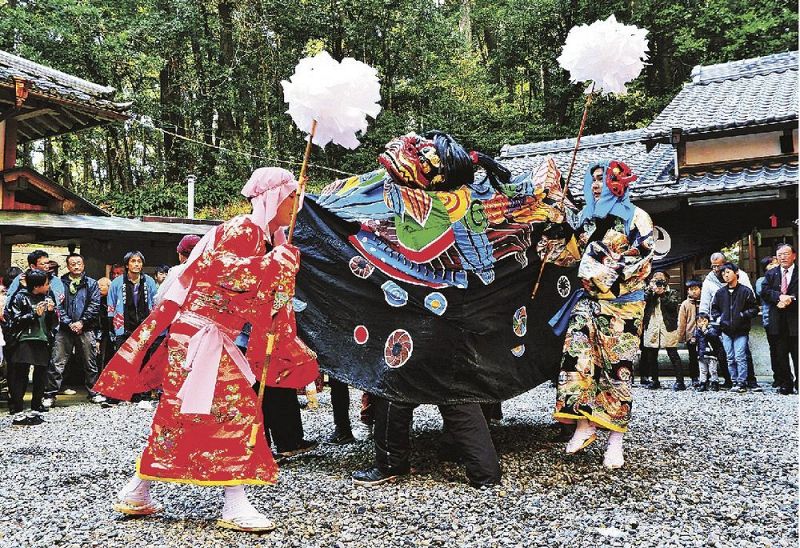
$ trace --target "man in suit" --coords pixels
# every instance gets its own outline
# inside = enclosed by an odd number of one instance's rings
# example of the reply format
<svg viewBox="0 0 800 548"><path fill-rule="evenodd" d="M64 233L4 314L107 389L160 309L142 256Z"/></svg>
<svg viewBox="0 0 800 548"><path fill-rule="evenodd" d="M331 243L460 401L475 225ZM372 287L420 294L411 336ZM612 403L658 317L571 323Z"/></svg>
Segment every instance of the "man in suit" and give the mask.
<svg viewBox="0 0 800 548"><path fill-rule="evenodd" d="M769 320L768 333L773 336L777 346L775 350L776 366L776 381L780 384L779 393L786 395L792 394L793 389L797 389L798 369L798 274L795 266L796 252L790 244L781 244L777 249L776 255L780 266L767 271L760 295L763 301L769 304ZM789 363L790 355L793 364L794 378Z"/></svg>

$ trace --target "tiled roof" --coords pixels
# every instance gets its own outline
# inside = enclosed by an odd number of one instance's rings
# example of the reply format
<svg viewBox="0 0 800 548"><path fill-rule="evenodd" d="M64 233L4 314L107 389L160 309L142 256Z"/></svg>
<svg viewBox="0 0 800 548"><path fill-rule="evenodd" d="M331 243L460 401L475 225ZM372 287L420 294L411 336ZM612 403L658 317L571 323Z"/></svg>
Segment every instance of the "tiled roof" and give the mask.
<svg viewBox="0 0 800 548"><path fill-rule="evenodd" d="M657 144L648 152L644 143L637 141L625 140L636 136L637 132L619 132L582 138L574 172L570 184L570 189L577 202L582 202L583 172L592 164L605 160L617 159L627 163L639 177L631 188L632 201L640 201L753 190L759 190L796 185L798 180L798 163L796 155L755 162L744 165L723 165L708 171L686 171L676 182L674 172L674 151L671 145ZM516 175L535 168L550 155L566 178L573 151L563 145L569 140L574 147L575 139L538 143L531 145L505 146L498 160ZM529 154L522 154L526 150L532 150Z"/></svg>
<svg viewBox="0 0 800 548"><path fill-rule="evenodd" d="M31 83L32 92L76 103L90 105L103 110L121 113L129 107L131 103L117 103L112 101L111 97L116 89L112 87L99 85L7 52L0 50L0 84L9 86L13 86L13 76L21 77Z"/></svg>
<svg viewBox="0 0 800 548"><path fill-rule="evenodd" d="M797 185L798 179L798 160L796 156L785 158L780 158L744 165L720 167L708 171L682 173L680 179L675 183L673 174L665 173L653 184L654 197L686 196L708 194L719 194L729 192L740 192L778 188Z"/></svg>
<svg viewBox="0 0 800 548"><path fill-rule="evenodd" d="M632 196L633 200L650 198L650 194L659 194L650 190L650 185L657 182L664 172L669 173L673 170L674 151L671 145L657 144L649 153L642 139L645 130L632 130L582 137L570 185L571 192L579 202L582 198L583 174L590 165L606 160L616 159L625 162L639 178L632 188ZM516 175L536 167L547 157L552 157L566 179L570 164L575 138L523 145L504 146L498 160Z"/></svg>
<svg viewBox="0 0 800 548"><path fill-rule="evenodd" d="M681 128L687 134L798 120L798 76L799 60L797 51L793 51L751 59L707 66L698 66L693 70L692 78L665 109L655 119L647 129L647 137L652 139L667 136L672 128Z"/></svg>

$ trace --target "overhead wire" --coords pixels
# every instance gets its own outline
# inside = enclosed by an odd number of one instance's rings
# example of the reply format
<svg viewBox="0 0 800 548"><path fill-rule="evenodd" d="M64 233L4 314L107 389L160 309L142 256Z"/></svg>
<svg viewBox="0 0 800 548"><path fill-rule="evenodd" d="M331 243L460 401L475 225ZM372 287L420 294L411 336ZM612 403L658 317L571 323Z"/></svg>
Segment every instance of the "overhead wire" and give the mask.
<svg viewBox="0 0 800 548"><path fill-rule="evenodd" d="M196 144L202 146L215 149L226 153L243 157L268 161L268 162L294 166L301 166L302 162L269 157L242 151L207 143L197 139L176 133L155 125L153 119L148 117L136 114L131 114L129 119L144 128L150 130L157 131L163 134L169 135L178 139ZM356 174L316 164L309 163L308 165L316 169L327 171L341 175L352 176ZM140 117L148 120L144 122Z"/></svg>

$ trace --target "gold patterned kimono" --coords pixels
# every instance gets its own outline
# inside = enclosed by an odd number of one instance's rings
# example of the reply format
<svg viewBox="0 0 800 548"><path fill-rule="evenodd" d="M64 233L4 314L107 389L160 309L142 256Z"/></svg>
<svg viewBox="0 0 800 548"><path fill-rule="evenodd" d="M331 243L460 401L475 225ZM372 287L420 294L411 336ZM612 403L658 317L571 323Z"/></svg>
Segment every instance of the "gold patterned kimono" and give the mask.
<svg viewBox="0 0 800 548"><path fill-rule="evenodd" d="M623 219L610 215L603 219L586 219L573 236L578 249L583 251L578 271L585 293L577 301L570 314L563 350L554 416L560 422L571 423L578 419L588 419L600 427L619 432L626 432L631 414L633 365L638 359L644 304L645 281L650 273L653 249L653 227L649 214L636 207L628 232Z"/></svg>

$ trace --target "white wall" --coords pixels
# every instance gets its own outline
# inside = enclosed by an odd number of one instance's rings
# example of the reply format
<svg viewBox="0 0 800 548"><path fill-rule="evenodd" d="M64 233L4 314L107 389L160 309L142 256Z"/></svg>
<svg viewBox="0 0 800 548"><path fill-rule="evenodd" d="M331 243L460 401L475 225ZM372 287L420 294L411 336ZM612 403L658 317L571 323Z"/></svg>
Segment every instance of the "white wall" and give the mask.
<svg viewBox="0 0 800 548"><path fill-rule="evenodd" d="M781 155L780 141L783 131L695 141L686 142L686 165L713 163L716 162ZM797 150L797 129L794 133L795 150Z"/></svg>

